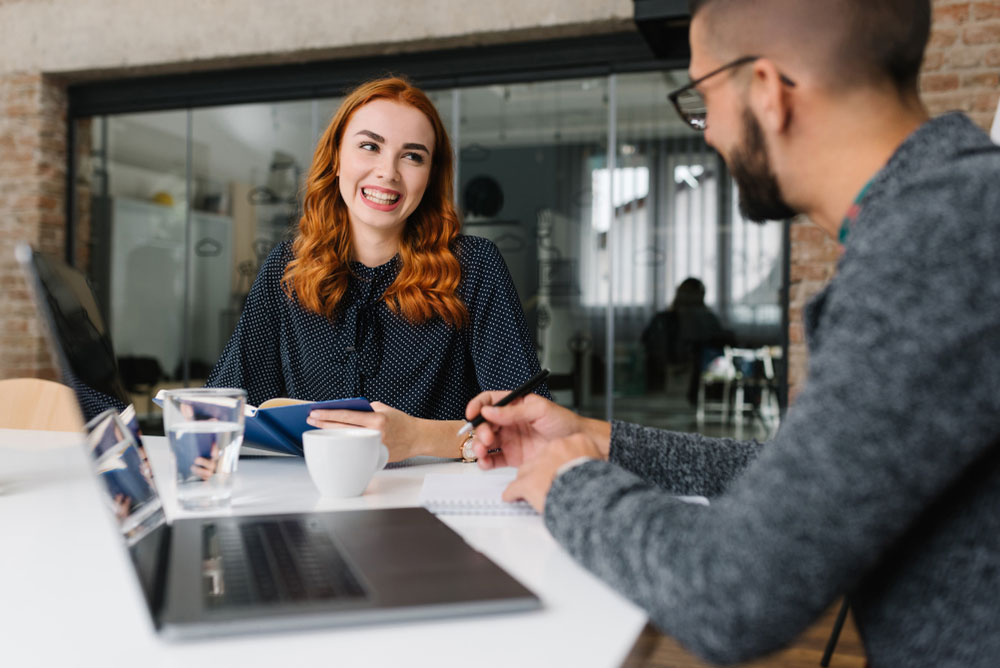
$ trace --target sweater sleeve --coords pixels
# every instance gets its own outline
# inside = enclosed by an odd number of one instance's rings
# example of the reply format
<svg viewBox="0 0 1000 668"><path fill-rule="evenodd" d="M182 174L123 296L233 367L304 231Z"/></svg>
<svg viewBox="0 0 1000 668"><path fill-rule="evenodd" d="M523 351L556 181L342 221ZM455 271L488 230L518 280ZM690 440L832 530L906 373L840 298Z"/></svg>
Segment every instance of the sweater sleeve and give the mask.
<svg viewBox="0 0 1000 668"><path fill-rule="evenodd" d="M252 286L243 311L235 329L206 383L210 387L234 387L246 390L249 404L258 405L269 399L285 395L280 352L281 311L285 297L280 284L285 266L291 258L290 246L286 243L276 247L264 262Z"/></svg>
<svg viewBox="0 0 1000 668"><path fill-rule="evenodd" d="M616 421L612 423L610 461L673 494L717 496L758 456L762 445L755 441L744 442L731 439L710 438L696 433L672 432Z"/></svg>
<svg viewBox="0 0 1000 668"><path fill-rule="evenodd" d="M680 504L656 485L630 472L645 458L665 468L697 455L698 442L662 437L663 455L648 456L649 445L631 443L642 436L619 429L613 462L589 462L556 478L545 503L545 522L556 539L587 568L644 607L657 626L703 657L722 663L748 660L786 645L843 592L849 591L881 562L935 501L972 471L994 444L1000 403L1000 325L995 233L982 221L954 222L954 202L928 200L919 212L890 209L872 211L887 238L849 250L829 288L810 352L808 381L775 437L709 507ZM686 462L674 472L658 472L648 477L662 483L704 476L686 471ZM699 465L711 469L720 458L705 455ZM729 465L704 474L730 476Z"/></svg>

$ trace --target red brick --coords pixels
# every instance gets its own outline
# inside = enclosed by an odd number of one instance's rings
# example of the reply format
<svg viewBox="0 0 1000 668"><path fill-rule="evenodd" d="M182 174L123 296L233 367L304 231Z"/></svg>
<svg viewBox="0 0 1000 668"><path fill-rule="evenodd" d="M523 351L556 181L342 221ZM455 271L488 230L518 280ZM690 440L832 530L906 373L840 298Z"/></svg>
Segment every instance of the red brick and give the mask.
<svg viewBox="0 0 1000 668"><path fill-rule="evenodd" d="M922 71L927 72L931 72L939 70L942 66L944 62L944 53L940 51L937 51L932 53L926 53L922 66Z"/></svg>
<svg viewBox="0 0 1000 668"><path fill-rule="evenodd" d="M793 404L795 396L803 389L805 384L808 361L808 354L805 344L795 344L789 346L788 372L789 380L789 401Z"/></svg>
<svg viewBox="0 0 1000 668"><path fill-rule="evenodd" d="M42 78L40 73L25 73L15 73L5 76L6 83L10 85L12 88L16 87L33 86L39 84Z"/></svg>
<svg viewBox="0 0 1000 668"><path fill-rule="evenodd" d="M64 206L66 144L64 87L36 74L0 76L0 181L0 285L0 376L50 374L55 371L49 354L38 335L40 327L30 296L10 253L11 241L26 240L51 252L62 253L65 233Z"/></svg>
<svg viewBox="0 0 1000 668"><path fill-rule="evenodd" d="M991 23L972 25L964 28L962 35L965 44L985 44L994 45L1000 42L1000 22Z"/></svg>
<svg viewBox="0 0 1000 668"><path fill-rule="evenodd" d="M990 132L994 117L994 112L990 111L991 112L969 112L967 115L976 125L986 132Z"/></svg>
<svg viewBox="0 0 1000 668"><path fill-rule="evenodd" d="M935 27L941 25L952 25L965 23L969 20L970 14L970 2L961 2L963 3L940 6L934 6L932 12L932 23Z"/></svg>
<svg viewBox="0 0 1000 668"><path fill-rule="evenodd" d="M971 111L976 112L991 112L997 109L998 103L998 99L1000 99L1000 94L996 91L987 92L976 94L973 98L971 107Z"/></svg>
<svg viewBox="0 0 1000 668"><path fill-rule="evenodd" d="M812 223L808 222L804 223L798 223L791 226L790 234L790 238L792 242L800 241L806 243L821 243L828 237L824 230Z"/></svg>
<svg viewBox="0 0 1000 668"><path fill-rule="evenodd" d="M822 245L816 244L793 244L793 261L812 263L819 263L834 264L839 258L841 254L840 246L831 241Z"/></svg>
<svg viewBox="0 0 1000 668"><path fill-rule="evenodd" d="M971 97L966 93L959 93L951 92L949 93L943 93L924 95L923 100L929 111L933 114L937 114L953 110L967 111L971 110Z"/></svg>
<svg viewBox="0 0 1000 668"><path fill-rule="evenodd" d="M36 105L39 99L39 91L37 86L33 86L12 87L7 90L7 97L8 103L16 102L31 105Z"/></svg>
<svg viewBox="0 0 1000 668"><path fill-rule="evenodd" d="M5 350L5 360L9 365L23 368L32 366L36 356L35 353L37 346L35 342L18 337L11 341L17 341L20 347L15 347L14 344L4 345L4 338L0 338L0 344Z"/></svg>
<svg viewBox="0 0 1000 668"><path fill-rule="evenodd" d="M983 88L987 88L991 90L1000 90L1000 72L989 72L963 76L961 84L962 88L971 88L976 87Z"/></svg>
<svg viewBox="0 0 1000 668"><path fill-rule="evenodd" d="M19 302L24 306L24 309L20 310L21 313L28 311L33 312L33 302L28 302L32 297L24 285L24 288L20 290L11 290L7 295L8 299Z"/></svg>
<svg viewBox="0 0 1000 668"><path fill-rule="evenodd" d="M984 61L987 66L992 67L1000 67L1000 47L996 47L987 50L985 53Z"/></svg>
<svg viewBox="0 0 1000 668"><path fill-rule="evenodd" d="M933 73L925 75L920 78L920 86L922 91L929 92L935 92L955 90L959 87L959 78L957 74L943 74Z"/></svg>
<svg viewBox="0 0 1000 668"><path fill-rule="evenodd" d="M827 281L804 281L790 286L790 302L799 305L803 305L813 296L822 290L826 286Z"/></svg>
<svg viewBox="0 0 1000 668"><path fill-rule="evenodd" d="M56 209L62 206L62 202L57 198L49 196L38 196L38 208L44 210L51 210Z"/></svg>
<svg viewBox="0 0 1000 668"><path fill-rule="evenodd" d="M27 333L29 330L29 320L9 318L0 322L0 330L1 330L7 333Z"/></svg>
<svg viewBox="0 0 1000 668"><path fill-rule="evenodd" d="M1000 18L1000 1L994 0L991 2L973 2L971 14L973 19L977 21Z"/></svg>
<svg viewBox="0 0 1000 668"><path fill-rule="evenodd" d="M944 58L948 69L965 69L978 67L982 65L986 50L981 44L976 46L956 46L946 50Z"/></svg>
<svg viewBox="0 0 1000 668"><path fill-rule="evenodd" d="M791 265L790 270L790 280L793 282L800 280L825 281L829 280L833 271L833 267L828 263L808 263L796 262Z"/></svg>
<svg viewBox="0 0 1000 668"><path fill-rule="evenodd" d="M930 39L928 45L929 48L935 48L950 47L958 41L959 35L956 29L943 28L939 29L936 28L931 31Z"/></svg>

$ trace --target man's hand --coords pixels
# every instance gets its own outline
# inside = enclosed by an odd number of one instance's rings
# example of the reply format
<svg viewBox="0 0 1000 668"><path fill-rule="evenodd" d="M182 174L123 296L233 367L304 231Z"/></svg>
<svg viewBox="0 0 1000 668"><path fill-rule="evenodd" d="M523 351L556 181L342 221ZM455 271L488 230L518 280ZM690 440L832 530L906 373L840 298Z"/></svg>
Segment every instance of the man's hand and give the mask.
<svg viewBox="0 0 1000 668"><path fill-rule="evenodd" d="M520 466L517 477L505 490L502 497L504 501L511 502L523 499L540 513L544 512L545 500L559 469L565 464L581 457L600 459L603 455L595 442L587 435L580 433L554 440L550 442Z"/></svg>
<svg viewBox="0 0 1000 668"><path fill-rule="evenodd" d="M509 466L520 466L553 440L579 433L586 434L599 450L601 458L607 458L610 441L610 423L583 418L536 394L530 394L504 407L497 407L493 405L509 393L504 391L488 391L478 395L470 401L466 409L466 417L470 420L481 414L487 421L476 428L476 438L473 444L480 468L487 469Z"/></svg>

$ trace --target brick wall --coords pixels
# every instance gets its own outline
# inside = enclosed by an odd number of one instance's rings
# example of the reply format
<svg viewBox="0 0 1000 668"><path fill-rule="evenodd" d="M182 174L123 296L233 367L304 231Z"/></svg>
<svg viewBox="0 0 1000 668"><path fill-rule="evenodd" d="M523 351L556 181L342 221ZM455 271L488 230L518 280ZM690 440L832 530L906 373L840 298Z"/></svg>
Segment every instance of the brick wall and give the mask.
<svg viewBox="0 0 1000 668"><path fill-rule="evenodd" d="M75 266L85 272L90 268L91 244L91 228L93 185L95 174L95 159L92 152L92 119L87 118L76 121L76 171L74 188L75 192L75 246L74 250Z"/></svg>
<svg viewBox="0 0 1000 668"><path fill-rule="evenodd" d="M1000 97L1000 0L982 1L934 0L932 32L920 81L923 100L933 116L952 110L962 110L983 129L989 131ZM809 221L798 221L792 227L790 306L790 332L789 386L792 399L800 391L805 377L807 358L803 336L801 315L804 304L832 278L837 257L837 244Z"/></svg>
<svg viewBox="0 0 1000 668"><path fill-rule="evenodd" d="M806 302L823 288L833 276L837 259L840 253L839 244L829 237L828 233L801 216L793 222L790 232L791 255L789 298L789 348L788 375L790 401L800 391L806 375L807 355L802 314Z"/></svg>
<svg viewBox="0 0 1000 668"><path fill-rule="evenodd" d="M980 1L935 0L933 29L925 60L921 83L924 100L932 114L938 114L951 110L965 111L975 123L988 130L992 122L1000 95L1000 0Z"/></svg>
<svg viewBox="0 0 1000 668"><path fill-rule="evenodd" d="M24 376L58 377L45 345L34 307L19 268L14 259L13 250L16 241L27 241L43 251L62 255L64 247L64 213L66 150L66 100L63 88L37 73L0 75L0 292L0 378Z"/></svg>

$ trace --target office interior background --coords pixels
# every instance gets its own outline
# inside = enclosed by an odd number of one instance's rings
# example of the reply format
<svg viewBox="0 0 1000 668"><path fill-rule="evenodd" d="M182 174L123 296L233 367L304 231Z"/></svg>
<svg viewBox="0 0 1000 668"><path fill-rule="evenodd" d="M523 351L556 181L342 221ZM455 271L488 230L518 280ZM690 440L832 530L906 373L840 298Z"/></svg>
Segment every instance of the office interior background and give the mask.
<svg viewBox="0 0 1000 668"><path fill-rule="evenodd" d="M488 237L498 245L514 278L543 365L552 368L555 398L589 415L719 433L686 402L688 367L664 368L651 352L650 324L685 278L698 277L706 286L706 300L740 349L766 350L767 373L746 398L748 435L766 436L806 375L800 309L834 273L837 246L807 220L751 224L739 215L733 183L719 157L677 119L665 95L687 80L687 3L683 0L509 0L505 3L403 2L367 7L341 2L260 2L165 0L152 8L145 2L0 1L0 152L0 285L0 377L57 377L11 249L21 239L71 261L88 275L100 298L124 374L136 394L138 412L151 411L147 396L157 387L201 384L230 335L258 266L271 248L296 230L299 189L316 141L346 91L363 80L389 73L405 74L429 92L451 135L457 158L456 197L466 233ZM920 84L933 114L957 108L988 129L1000 94L1000 3L935 0L933 33ZM714 382L702 398L717 401L731 391ZM763 366L735 365L736 371L760 378Z"/></svg>

